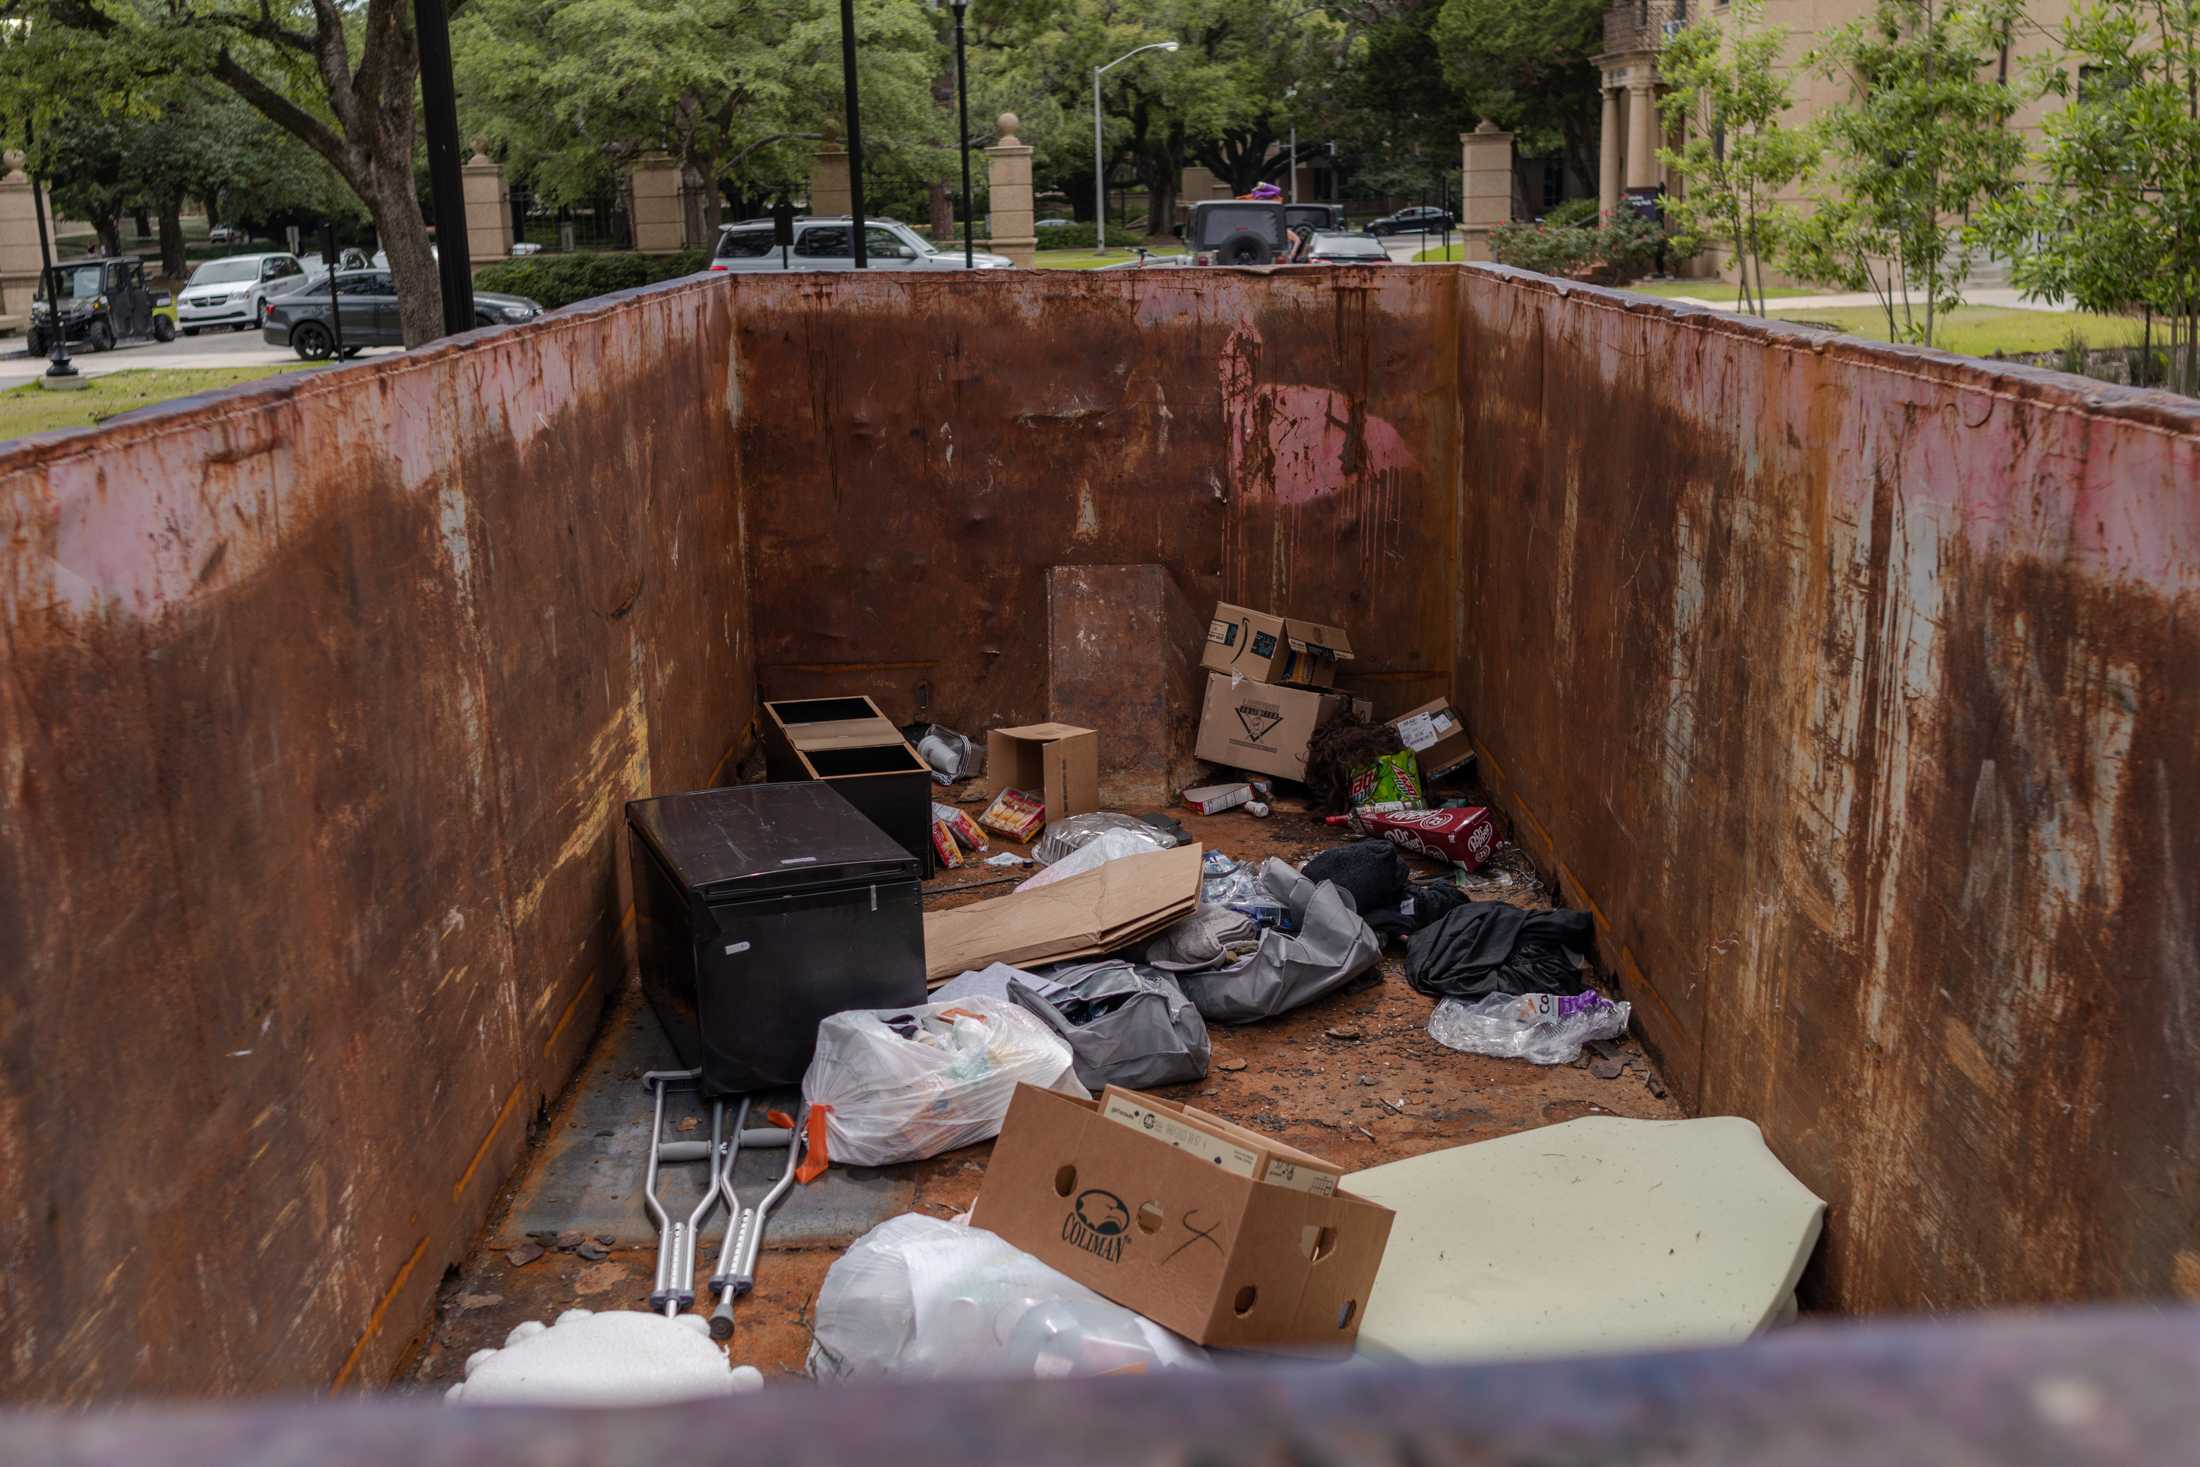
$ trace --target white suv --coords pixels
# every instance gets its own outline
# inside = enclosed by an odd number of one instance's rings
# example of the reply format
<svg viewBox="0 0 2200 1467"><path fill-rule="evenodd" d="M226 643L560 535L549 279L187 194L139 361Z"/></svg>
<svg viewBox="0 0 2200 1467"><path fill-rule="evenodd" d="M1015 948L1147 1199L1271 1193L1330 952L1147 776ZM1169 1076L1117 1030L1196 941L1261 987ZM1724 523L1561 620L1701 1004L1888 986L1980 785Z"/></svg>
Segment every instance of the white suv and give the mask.
<svg viewBox="0 0 2200 1467"><path fill-rule="evenodd" d="M786 269L841 271L853 269L851 219L847 216L798 218L794 223L794 242L784 262L774 239L774 225L768 218L724 226L709 269L714 272L748 273ZM962 248L938 249L901 223L888 219L867 219L865 235L868 268L885 270L958 271L966 269ZM975 253L972 266L979 270L1013 268L1013 261L1003 255Z"/></svg>
<svg viewBox="0 0 2200 1467"><path fill-rule="evenodd" d="M259 324L259 302L268 291L285 289L306 271L296 256L286 253L229 256L200 264L176 299L176 318L184 335L221 326L244 330Z"/></svg>

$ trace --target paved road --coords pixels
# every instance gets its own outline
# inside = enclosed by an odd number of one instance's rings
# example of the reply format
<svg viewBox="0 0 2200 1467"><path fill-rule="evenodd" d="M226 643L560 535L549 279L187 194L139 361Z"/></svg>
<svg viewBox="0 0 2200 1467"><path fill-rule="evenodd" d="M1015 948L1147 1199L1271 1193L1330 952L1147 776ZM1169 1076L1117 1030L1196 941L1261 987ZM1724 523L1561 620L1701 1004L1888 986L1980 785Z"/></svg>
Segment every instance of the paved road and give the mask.
<svg viewBox="0 0 2200 1467"><path fill-rule="evenodd" d="M246 367L297 363L298 357L287 348L268 345L257 330L242 332L224 330L162 344L148 341L123 343L107 353L96 353L80 346L72 348L71 359L81 373L92 376L133 369L165 370ZM21 337L0 338L0 387L13 386L44 374L47 359L28 357ZM371 356L399 349L393 348L370 349L361 355Z"/></svg>

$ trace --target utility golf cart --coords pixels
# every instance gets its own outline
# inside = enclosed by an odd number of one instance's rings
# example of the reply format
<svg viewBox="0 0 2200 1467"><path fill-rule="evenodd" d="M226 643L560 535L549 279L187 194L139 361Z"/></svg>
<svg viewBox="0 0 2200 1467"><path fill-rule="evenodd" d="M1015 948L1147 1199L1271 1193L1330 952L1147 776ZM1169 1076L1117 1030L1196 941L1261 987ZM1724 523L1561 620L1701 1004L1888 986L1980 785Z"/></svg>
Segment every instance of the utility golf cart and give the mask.
<svg viewBox="0 0 2200 1467"><path fill-rule="evenodd" d="M148 338L163 342L175 339L176 327L170 293L149 288L141 259L117 256L72 260L40 274L32 305L27 345L31 355L43 355L52 349L56 310L49 296L58 280L59 326L69 341L87 343L95 351L111 350L120 340Z"/></svg>

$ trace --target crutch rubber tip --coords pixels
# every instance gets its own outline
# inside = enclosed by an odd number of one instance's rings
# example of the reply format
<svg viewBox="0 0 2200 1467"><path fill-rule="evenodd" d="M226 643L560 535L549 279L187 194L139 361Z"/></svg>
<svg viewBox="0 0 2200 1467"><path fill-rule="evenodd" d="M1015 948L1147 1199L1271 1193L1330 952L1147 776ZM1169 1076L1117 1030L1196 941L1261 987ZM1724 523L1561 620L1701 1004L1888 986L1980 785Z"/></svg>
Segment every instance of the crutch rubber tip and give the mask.
<svg viewBox="0 0 2200 1467"><path fill-rule="evenodd" d="M712 1339L722 1342L730 1338L734 1332L734 1322L729 1314L718 1313L711 1316L709 1322L709 1331Z"/></svg>

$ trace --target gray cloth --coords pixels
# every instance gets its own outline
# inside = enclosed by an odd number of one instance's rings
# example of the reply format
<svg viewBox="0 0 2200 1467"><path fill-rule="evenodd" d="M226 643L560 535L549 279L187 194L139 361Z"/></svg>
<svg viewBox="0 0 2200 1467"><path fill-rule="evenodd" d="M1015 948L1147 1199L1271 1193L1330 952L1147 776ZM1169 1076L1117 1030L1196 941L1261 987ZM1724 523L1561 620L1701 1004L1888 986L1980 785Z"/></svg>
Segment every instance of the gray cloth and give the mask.
<svg viewBox="0 0 2200 1467"><path fill-rule="evenodd" d="M1203 1018L1170 974L1118 959L1056 965L1037 974L1010 977L1008 996L1047 1024L1071 1047L1077 1080L1096 1094L1109 1084L1140 1090L1200 1080L1208 1073L1211 1046Z"/></svg>
<svg viewBox="0 0 2200 1467"><path fill-rule="evenodd" d="M1381 941L1354 909L1350 896L1332 882L1312 883L1280 859L1270 858L1262 870L1261 887L1291 912L1297 931L1261 930L1250 919L1227 909L1202 907L1155 939L1146 952L1149 964L1176 969L1182 989L1209 1022L1244 1023L1273 1017L1335 991L1378 966Z"/></svg>

